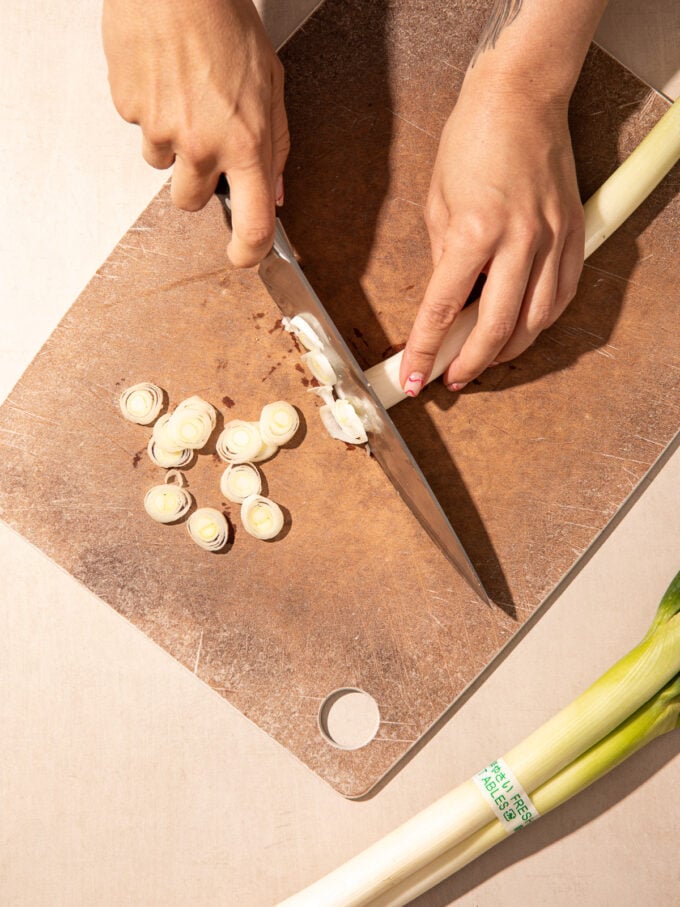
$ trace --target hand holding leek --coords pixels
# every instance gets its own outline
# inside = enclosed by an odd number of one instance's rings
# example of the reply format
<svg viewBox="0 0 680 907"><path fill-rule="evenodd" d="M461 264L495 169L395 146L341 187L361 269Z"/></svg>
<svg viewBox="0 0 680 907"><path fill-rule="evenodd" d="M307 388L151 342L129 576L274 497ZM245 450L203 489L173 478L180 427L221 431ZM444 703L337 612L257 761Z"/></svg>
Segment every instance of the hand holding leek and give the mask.
<svg viewBox="0 0 680 907"><path fill-rule="evenodd" d="M453 111L442 133L425 212L434 269L404 351L400 382L407 396L416 396L430 377L435 357L480 274L486 274L477 321L459 351L447 361L443 380L452 392L459 390L493 363L510 360L530 346L540 332L555 322L575 294L583 260L583 213L579 197L567 118L569 100L606 0L526 0L497 2L493 9Z"/></svg>
<svg viewBox="0 0 680 907"><path fill-rule="evenodd" d="M650 629L641 642L579 697L507 754L504 759L541 815L575 795L660 734L678 727L680 712L680 572L664 594ZM488 798L471 779L450 792L350 861L300 893L285 900L279 907L400 907L462 867L508 835L508 831L496 816Z"/></svg>
<svg viewBox="0 0 680 907"><path fill-rule="evenodd" d="M589 256L615 231L646 198L680 159L680 100L676 100L640 144L585 204L585 257ZM409 385L403 386L411 368L405 350L367 370L366 376L384 406L388 408L409 395ZM458 355L476 326L481 304L476 303L461 311L444 337L426 380L431 381L448 371L449 365Z"/></svg>

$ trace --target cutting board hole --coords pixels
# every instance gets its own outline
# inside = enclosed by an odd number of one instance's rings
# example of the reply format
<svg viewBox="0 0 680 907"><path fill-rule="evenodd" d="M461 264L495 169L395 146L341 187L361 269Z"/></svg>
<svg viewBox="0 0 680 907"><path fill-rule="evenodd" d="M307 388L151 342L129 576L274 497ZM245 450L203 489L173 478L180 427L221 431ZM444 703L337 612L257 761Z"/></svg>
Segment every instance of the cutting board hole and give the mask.
<svg viewBox="0 0 680 907"><path fill-rule="evenodd" d="M342 688L334 691L323 701L319 710L318 720L321 733L328 743L343 750L356 750L370 743L376 735L380 724L380 714L377 702L371 695L357 688Z"/></svg>

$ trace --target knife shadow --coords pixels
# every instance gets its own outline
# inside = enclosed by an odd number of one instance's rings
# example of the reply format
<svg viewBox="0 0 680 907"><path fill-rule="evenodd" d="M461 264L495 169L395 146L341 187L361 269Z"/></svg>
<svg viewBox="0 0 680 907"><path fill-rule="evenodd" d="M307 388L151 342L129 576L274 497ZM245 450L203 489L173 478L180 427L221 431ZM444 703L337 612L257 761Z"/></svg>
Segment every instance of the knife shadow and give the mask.
<svg viewBox="0 0 680 907"><path fill-rule="evenodd" d="M394 293L394 280L401 277L389 261L376 267L370 262L379 242L377 237L391 213L385 209L393 195L391 157L394 147L395 114L390 79L390 5L386 2L355 2L349 5L338 0L327 0L281 53L286 70L287 107L293 146L286 170L286 202L280 216L299 257L300 264L363 369L395 352L381 324L382 312L374 310L375 294L364 292L363 282L370 269L378 278L385 273L385 295ZM455 528L492 599L515 617L509 589L480 515L430 417L421 406L417 419L404 421L398 407L390 413ZM415 200L408 214L407 247L428 250L420 203ZM412 308L419 294L414 285L404 282L399 288L400 295L410 294ZM430 172L420 167L421 193L423 201ZM398 259L406 282L410 264L408 253ZM437 141L430 140L429 156L433 159ZM426 251L423 274L429 263Z"/></svg>

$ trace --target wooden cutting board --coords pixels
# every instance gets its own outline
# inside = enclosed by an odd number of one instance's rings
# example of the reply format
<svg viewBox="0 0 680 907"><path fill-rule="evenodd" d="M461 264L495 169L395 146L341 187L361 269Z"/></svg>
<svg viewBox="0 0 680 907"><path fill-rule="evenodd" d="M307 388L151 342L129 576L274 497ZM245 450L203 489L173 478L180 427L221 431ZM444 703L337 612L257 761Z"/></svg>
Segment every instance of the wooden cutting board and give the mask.
<svg viewBox="0 0 680 907"><path fill-rule="evenodd" d="M438 385L393 410L393 417L437 494L496 604L490 609L480 604L425 535L372 459L325 436L299 355L254 272L233 272L226 259L227 225L216 200L198 215L175 211L163 190L114 250L0 409L3 467L0 477L0 515L347 797L363 796L401 758L501 650L597 537L672 439L678 427L678 175L676 171L585 267L578 296L563 317L517 361L491 370L455 398ZM364 367L373 364L403 343L429 275L429 248L421 214L437 143L490 3L328 1L284 49L293 151L286 173L284 223L311 281ZM302 437L263 466L268 493L283 506L287 519L282 539L258 543L240 528L237 508L219 496L220 466L212 445L185 474L197 503L224 509L233 527L225 553L210 555L193 546L183 525L159 526L145 517L143 494L164 476L144 455L150 430L123 421L116 407L120 390L145 379L163 386L172 405L197 392L228 418L255 419L263 403L288 398L303 415ZM663 113L667 104L602 53L592 49L575 95L571 120L583 197L590 194ZM333 690L357 687L375 697L382 719L374 740L358 750L339 750L320 735L318 709Z"/></svg>

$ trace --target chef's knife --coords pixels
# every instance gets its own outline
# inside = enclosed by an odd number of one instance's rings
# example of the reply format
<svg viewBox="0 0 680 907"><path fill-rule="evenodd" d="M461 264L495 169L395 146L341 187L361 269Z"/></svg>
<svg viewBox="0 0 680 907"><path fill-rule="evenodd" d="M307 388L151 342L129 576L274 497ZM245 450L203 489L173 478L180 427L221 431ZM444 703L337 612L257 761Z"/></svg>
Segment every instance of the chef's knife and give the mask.
<svg viewBox="0 0 680 907"><path fill-rule="evenodd" d="M370 450L396 489L428 534L478 596L489 605L490 600L467 554L419 467L381 402L366 379L363 371L299 266L281 223L277 217L273 249L260 264L259 275L284 317L302 316L323 342L323 351L336 373L338 380L334 387L337 397L348 399L361 414L368 438ZM227 180L221 179L216 191L230 214Z"/></svg>

